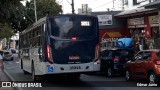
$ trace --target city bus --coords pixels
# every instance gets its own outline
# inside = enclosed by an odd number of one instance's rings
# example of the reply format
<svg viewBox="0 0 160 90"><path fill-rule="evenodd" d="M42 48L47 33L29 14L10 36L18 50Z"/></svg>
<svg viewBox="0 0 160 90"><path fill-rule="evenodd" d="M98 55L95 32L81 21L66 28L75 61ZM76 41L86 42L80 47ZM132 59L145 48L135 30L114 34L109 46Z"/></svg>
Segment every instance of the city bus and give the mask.
<svg viewBox="0 0 160 90"><path fill-rule="evenodd" d="M97 17L86 15L76 15L78 14L70 15L65 14L63 15L57 15L49 16L49 15L43 18L42 18L36 22L31 26L20 33L19 47L20 67L23 71L26 75L26 73L31 73L32 75L32 79L35 81L39 79L37 77L45 75L58 74L65 74L72 77L76 78L80 78L80 74L84 73L95 72L100 70L100 65L99 54L100 50L99 43L99 30L98 21Z"/></svg>

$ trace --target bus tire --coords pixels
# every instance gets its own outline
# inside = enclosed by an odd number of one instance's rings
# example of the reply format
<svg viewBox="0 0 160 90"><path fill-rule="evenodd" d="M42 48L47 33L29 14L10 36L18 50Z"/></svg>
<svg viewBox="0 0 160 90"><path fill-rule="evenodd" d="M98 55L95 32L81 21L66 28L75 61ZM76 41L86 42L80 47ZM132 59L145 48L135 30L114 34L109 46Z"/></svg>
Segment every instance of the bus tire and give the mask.
<svg viewBox="0 0 160 90"><path fill-rule="evenodd" d="M38 78L37 74L36 76L35 74L35 70L33 62L32 64L32 79L34 82L39 81Z"/></svg>
<svg viewBox="0 0 160 90"><path fill-rule="evenodd" d="M21 59L21 69L22 69L24 74L29 74L29 72L25 71L23 68L23 63Z"/></svg>

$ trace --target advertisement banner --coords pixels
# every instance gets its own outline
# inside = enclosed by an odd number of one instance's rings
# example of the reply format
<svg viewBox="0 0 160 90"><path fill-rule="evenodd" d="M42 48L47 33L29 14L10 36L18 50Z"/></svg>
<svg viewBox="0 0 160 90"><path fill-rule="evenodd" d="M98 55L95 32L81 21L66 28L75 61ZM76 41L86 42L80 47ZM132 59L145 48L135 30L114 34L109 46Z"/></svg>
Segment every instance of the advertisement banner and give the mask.
<svg viewBox="0 0 160 90"><path fill-rule="evenodd" d="M100 26L105 25L112 25L113 21L112 20L112 15L97 15L99 23Z"/></svg>
<svg viewBox="0 0 160 90"><path fill-rule="evenodd" d="M129 19L128 19L127 23L129 24L127 25L143 25L144 23L144 17L139 18Z"/></svg>

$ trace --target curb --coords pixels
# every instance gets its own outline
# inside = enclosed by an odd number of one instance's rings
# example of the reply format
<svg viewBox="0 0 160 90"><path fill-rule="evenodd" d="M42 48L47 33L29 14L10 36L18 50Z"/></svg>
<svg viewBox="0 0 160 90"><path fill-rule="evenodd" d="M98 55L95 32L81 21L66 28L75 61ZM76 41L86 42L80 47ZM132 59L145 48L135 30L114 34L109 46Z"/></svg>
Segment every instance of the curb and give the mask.
<svg viewBox="0 0 160 90"><path fill-rule="evenodd" d="M15 81L15 80L5 69L3 70L6 75L8 76L11 81ZM15 86L16 90L24 90L20 87L16 87Z"/></svg>

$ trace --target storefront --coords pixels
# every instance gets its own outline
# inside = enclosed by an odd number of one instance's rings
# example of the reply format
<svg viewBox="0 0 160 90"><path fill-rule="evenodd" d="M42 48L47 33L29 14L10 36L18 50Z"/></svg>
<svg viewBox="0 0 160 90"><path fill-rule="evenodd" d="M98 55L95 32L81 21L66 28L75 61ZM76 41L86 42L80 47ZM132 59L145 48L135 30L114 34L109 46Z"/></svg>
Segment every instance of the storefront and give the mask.
<svg viewBox="0 0 160 90"><path fill-rule="evenodd" d="M146 5L145 6L146 9L155 8L156 8L158 12L158 16L157 14L155 21L156 21L156 24L152 24L151 27L153 28L151 28L153 32L152 33L154 40L154 44L155 48L156 48L160 49L160 0L157 0L153 2Z"/></svg>
<svg viewBox="0 0 160 90"><path fill-rule="evenodd" d="M128 32L126 32L122 29L111 29L109 30L105 29L101 29L100 32L100 36L101 46L103 49L107 48L111 48L115 46L115 42L120 38L126 37L130 37L129 36Z"/></svg>
<svg viewBox="0 0 160 90"><path fill-rule="evenodd" d="M117 41L119 37L120 38L125 37L129 37L129 31L128 33L126 24L123 24L127 22L126 21L125 19L118 19L113 16L115 15L121 12L122 11L111 11L105 12L105 11L103 12L92 12L91 15L98 17L99 26L100 36L101 50L111 47L114 47L115 45L115 41Z"/></svg>
<svg viewBox="0 0 160 90"><path fill-rule="evenodd" d="M144 48L142 49L147 49L151 48L150 49L154 48L154 38L158 36L159 27L158 24L158 11L155 9L139 9L137 10L125 11L115 16L121 18L126 18L127 20L127 26L129 33L130 31L130 36L132 37L134 41L133 43L135 48L136 48L140 47L137 45L140 45Z"/></svg>

